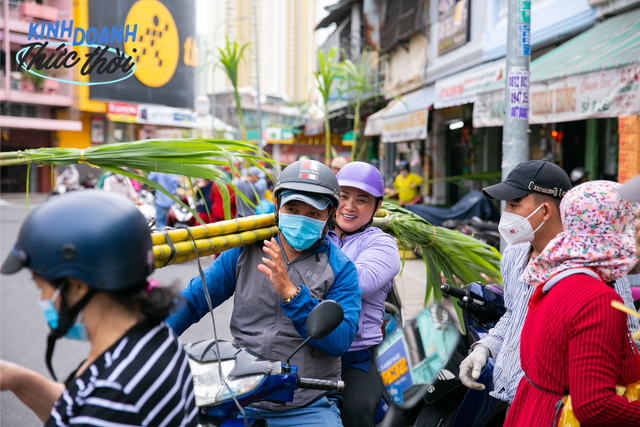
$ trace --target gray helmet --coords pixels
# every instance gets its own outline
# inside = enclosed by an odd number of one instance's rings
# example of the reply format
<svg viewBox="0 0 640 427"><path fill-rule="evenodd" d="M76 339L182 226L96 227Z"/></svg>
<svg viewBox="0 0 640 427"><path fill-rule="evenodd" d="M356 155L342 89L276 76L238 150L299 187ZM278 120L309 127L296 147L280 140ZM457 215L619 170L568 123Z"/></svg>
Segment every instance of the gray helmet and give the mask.
<svg viewBox="0 0 640 427"><path fill-rule="evenodd" d="M281 191L287 189L325 195L331 200L333 207L337 208L340 203L340 189L338 181L335 175L330 168L320 162L312 160L303 160L292 163L283 170L274 189L274 195L277 199Z"/></svg>

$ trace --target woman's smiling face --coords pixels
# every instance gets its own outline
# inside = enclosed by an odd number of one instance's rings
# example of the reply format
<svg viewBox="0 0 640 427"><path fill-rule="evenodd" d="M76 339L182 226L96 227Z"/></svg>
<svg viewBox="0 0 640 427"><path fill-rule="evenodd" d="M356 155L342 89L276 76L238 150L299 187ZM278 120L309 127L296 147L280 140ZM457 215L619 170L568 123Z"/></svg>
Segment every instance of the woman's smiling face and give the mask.
<svg viewBox="0 0 640 427"><path fill-rule="evenodd" d="M338 226L342 231L349 232L355 231L364 226L370 221L376 209L376 198L364 191L353 187L341 187L340 204L336 214L336 222ZM336 231L340 234L340 230Z"/></svg>

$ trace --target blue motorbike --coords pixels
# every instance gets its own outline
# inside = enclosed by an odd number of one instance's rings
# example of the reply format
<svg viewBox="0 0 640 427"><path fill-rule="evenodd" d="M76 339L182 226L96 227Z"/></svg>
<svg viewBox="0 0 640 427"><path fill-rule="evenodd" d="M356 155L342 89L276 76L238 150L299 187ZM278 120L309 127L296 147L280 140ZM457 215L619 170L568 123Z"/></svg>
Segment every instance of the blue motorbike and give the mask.
<svg viewBox="0 0 640 427"><path fill-rule="evenodd" d="M327 300L322 302L312 310L307 319L306 326L309 337L298 346L285 362L265 359L248 350L224 341L208 340L184 345L189 357L189 364L192 373L196 405L200 408L199 424L204 427L226 427L241 426L248 427L267 426L266 420L247 418L242 408L258 401L272 401L284 403L293 401L295 389L300 388L342 392L344 388L343 381L332 381L299 377L296 366L291 366L289 360L312 339L320 339L325 337L339 326L344 316L341 306L334 301Z"/></svg>

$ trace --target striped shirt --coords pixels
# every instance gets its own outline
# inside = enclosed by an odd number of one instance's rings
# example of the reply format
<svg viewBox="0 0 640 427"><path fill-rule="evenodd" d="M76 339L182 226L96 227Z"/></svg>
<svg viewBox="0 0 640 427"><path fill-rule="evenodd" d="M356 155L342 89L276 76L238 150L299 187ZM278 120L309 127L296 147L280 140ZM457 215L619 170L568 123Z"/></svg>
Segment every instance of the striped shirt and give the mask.
<svg viewBox="0 0 640 427"><path fill-rule="evenodd" d="M73 374L66 383L66 388L52 409L50 419L46 422L45 427L74 425L108 427L150 426L159 427L196 426L198 409L195 405L192 377L188 364L188 358L173 330L164 323L154 325L143 320L132 328L77 378Z"/></svg>
<svg viewBox="0 0 640 427"><path fill-rule="evenodd" d="M487 337L473 344L472 348L480 344L487 346L495 360L493 376L494 388L490 395L504 401L513 402L518 385L524 374L520 362L520 338L528 308L528 302L536 287L519 280L528 262L531 244L509 245L503 253L501 264L501 270L504 286L504 298L506 313L489 333ZM635 310L628 280L623 278L615 282L615 290L622 298L626 306ZM639 326L637 317L628 315L628 329L633 333Z"/></svg>

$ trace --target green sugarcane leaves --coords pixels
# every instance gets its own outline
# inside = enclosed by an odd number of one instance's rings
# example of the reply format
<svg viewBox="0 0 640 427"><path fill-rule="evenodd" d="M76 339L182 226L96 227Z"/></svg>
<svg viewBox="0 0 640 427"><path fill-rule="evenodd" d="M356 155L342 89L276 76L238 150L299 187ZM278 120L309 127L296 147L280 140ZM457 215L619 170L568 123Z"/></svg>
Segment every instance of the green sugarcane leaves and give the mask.
<svg viewBox="0 0 640 427"><path fill-rule="evenodd" d="M426 293L425 304L431 301L440 302L442 294L440 288L443 280L452 286L465 285L475 281L487 283L487 279L500 283L502 282L500 271L500 254L496 249L471 237L455 231L440 227L434 227L425 220L411 212L391 203L383 202L381 210L372 224L395 236L400 242L402 246L409 248L419 248L426 268ZM460 307L454 304L459 317L464 334L464 324Z"/></svg>

